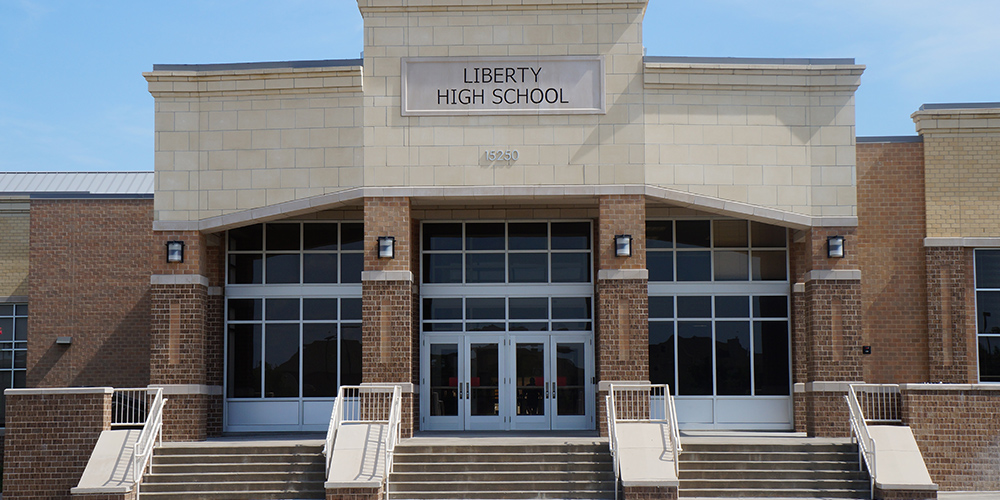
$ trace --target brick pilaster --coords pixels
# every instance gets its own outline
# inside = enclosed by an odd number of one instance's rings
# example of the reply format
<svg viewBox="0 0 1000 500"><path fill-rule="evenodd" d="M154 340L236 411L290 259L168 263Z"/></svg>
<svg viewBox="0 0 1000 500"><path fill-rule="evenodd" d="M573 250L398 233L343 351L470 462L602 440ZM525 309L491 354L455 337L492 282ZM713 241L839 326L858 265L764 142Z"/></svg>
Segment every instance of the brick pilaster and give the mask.
<svg viewBox="0 0 1000 500"><path fill-rule="evenodd" d="M364 383L410 384L415 382L418 330L415 326L416 302L417 291L413 277L413 222L411 218L409 198L365 198L365 239L364 272L362 280L362 327L363 331L362 350L362 379ZM404 399L401 431L404 436L411 436L416 425L413 394L405 394ZM392 259L378 257L378 239L381 235L395 237L395 255Z"/></svg>
<svg viewBox="0 0 1000 500"><path fill-rule="evenodd" d="M973 250L957 247L929 247L925 249L927 276L927 304L928 341L930 357L930 381L950 383L978 383L977 349L974 287Z"/></svg>

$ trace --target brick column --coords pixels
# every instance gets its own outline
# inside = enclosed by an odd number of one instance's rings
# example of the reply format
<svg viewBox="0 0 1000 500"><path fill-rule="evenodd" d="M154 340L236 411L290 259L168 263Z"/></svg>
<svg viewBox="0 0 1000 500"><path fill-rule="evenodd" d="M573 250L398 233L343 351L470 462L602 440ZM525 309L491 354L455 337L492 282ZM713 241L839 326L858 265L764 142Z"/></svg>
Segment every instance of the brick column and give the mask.
<svg viewBox="0 0 1000 500"><path fill-rule="evenodd" d="M862 350L862 315L861 272L858 268L858 257L856 229L849 227L834 228L815 228L806 232L804 244L793 245L793 249L804 253L793 257L798 264L793 307L794 314L804 314L804 318L796 317L793 322L795 332L793 352L808 357L794 362L796 376L804 376L806 380L796 380L795 410L804 412L804 416L796 415L796 421L810 436L837 437L849 436L848 413L842 398L849 383L863 381ZM842 258L827 258L826 238L835 235L845 236L846 257Z"/></svg>
<svg viewBox="0 0 1000 500"><path fill-rule="evenodd" d="M221 239L216 236L192 232L156 232L157 242L153 250L154 268L151 290L152 313L150 371L150 386L163 386L165 397L169 400L164 409L164 439L170 441L202 440L221 431L221 365L222 361L221 302L221 267L218 263L208 264L212 258L221 259ZM165 263L165 243L172 240L185 241L184 263ZM208 324L214 325L215 331L209 331Z"/></svg>
<svg viewBox="0 0 1000 500"><path fill-rule="evenodd" d="M604 423L606 416L605 399L608 384L620 382L649 382L648 335L648 273L645 260L645 201L642 195L606 195L600 197L598 229L594 246L597 251L598 272L596 292L597 298L597 322L595 330L596 361L598 380L598 428L602 435L608 432ZM627 234L632 236L632 254L628 257L617 257L615 253L615 235Z"/></svg>
<svg viewBox="0 0 1000 500"><path fill-rule="evenodd" d="M364 270L362 278L363 330L362 353L362 381L367 384L399 384L403 385L402 432L408 438L416 427L415 414L414 375L417 344L414 314L418 309L415 305L417 291L412 272L414 244L409 198L401 197L365 198L364 218L365 223ZM395 238L393 258L378 258L378 239L381 235Z"/></svg>
<svg viewBox="0 0 1000 500"><path fill-rule="evenodd" d="M960 247L927 247L925 251L926 259L927 285L928 344L930 356L930 381L950 383L978 383L977 351L973 257L973 250Z"/></svg>
<svg viewBox="0 0 1000 500"><path fill-rule="evenodd" d="M77 486L102 431L110 429L112 388L93 388L43 389L10 389L6 390L6 450L3 466L3 497L8 500L70 498L70 489Z"/></svg>

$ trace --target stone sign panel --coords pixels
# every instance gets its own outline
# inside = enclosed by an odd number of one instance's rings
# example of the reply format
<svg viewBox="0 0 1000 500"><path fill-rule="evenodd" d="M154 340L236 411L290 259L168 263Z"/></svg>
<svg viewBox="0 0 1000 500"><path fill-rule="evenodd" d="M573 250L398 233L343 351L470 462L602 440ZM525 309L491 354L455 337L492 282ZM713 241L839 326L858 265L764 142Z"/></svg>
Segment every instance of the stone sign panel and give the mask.
<svg viewBox="0 0 1000 500"><path fill-rule="evenodd" d="M561 114L602 114L606 113L604 84L605 76L604 60L602 56L549 56L536 58L506 57L403 58L401 64L401 115L406 116L464 115Z"/></svg>

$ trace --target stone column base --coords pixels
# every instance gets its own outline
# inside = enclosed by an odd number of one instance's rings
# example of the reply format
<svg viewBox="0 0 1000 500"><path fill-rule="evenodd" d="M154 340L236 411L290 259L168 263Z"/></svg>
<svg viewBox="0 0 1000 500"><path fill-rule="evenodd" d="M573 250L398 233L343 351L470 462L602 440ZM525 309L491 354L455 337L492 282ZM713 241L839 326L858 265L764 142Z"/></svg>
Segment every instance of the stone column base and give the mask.
<svg viewBox="0 0 1000 500"><path fill-rule="evenodd" d="M797 415L795 419L797 424L804 419L805 429L808 437L851 437L851 432L849 420L850 416L847 404L844 398L848 391L850 384L859 382L810 382L795 385L795 398L796 402L795 411L804 411L804 418Z"/></svg>
<svg viewBox="0 0 1000 500"><path fill-rule="evenodd" d="M164 387L163 397L167 400L164 406L163 426L162 431L164 441L172 442L189 441L204 441L208 436L216 434L215 424L219 423L216 406L221 407L222 390L221 386L209 386L194 384L187 385L181 384L174 385L153 385L149 387Z"/></svg>

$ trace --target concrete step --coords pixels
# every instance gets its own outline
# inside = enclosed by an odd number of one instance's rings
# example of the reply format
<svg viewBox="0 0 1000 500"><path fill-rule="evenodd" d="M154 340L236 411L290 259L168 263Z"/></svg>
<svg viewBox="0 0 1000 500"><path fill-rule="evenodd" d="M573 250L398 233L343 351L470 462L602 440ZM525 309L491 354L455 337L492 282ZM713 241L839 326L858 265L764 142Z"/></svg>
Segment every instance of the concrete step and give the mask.
<svg viewBox="0 0 1000 500"><path fill-rule="evenodd" d="M239 471L233 472L172 473L156 473L148 475L144 480L143 484L156 484L190 482L206 483L255 482L274 482L278 483L303 482L323 483L325 479L325 471L313 472L287 471L283 472L252 472Z"/></svg>
<svg viewBox="0 0 1000 500"><path fill-rule="evenodd" d="M817 460L803 461L763 461L759 462L711 460L701 461L687 461L686 457L682 457L679 467L681 471L690 470L709 470L713 469L732 470L809 470L832 471L860 471L859 461L821 461Z"/></svg>
<svg viewBox="0 0 1000 500"><path fill-rule="evenodd" d="M693 500L713 500L737 498L779 498L789 500L829 500L850 499L859 500L871 498L869 489L855 491L847 490L826 491L809 489L803 490L786 490L782 491L762 490L743 490L739 491L729 490L703 490L681 489L678 497Z"/></svg>
<svg viewBox="0 0 1000 500"><path fill-rule="evenodd" d="M321 491L325 492L322 482L313 484L309 484L289 479L285 481L251 481L199 482L143 483L141 487L142 496L146 497L146 493L161 492L234 492L255 493L259 491L311 492Z"/></svg>
<svg viewBox="0 0 1000 500"><path fill-rule="evenodd" d="M444 462L422 463L401 463L397 461L394 464L394 472L401 473L414 473L419 472L424 473L447 472L457 470L462 470L468 472L511 472L524 471L541 472L558 471L569 472L594 470L596 464L602 464L602 468L609 461L558 462L554 461L544 462L521 461L515 462L488 462L484 461L472 462ZM607 469L610 473L612 467L608 464Z"/></svg>
<svg viewBox="0 0 1000 500"><path fill-rule="evenodd" d="M318 450L315 454L228 454L162 455L156 454L156 463L163 464L189 464L193 463L210 464L261 463L294 462L298 463L315 461L317 456L323 456Z"/></svg>
<svg viewBox="0 0 1000 500"><path fill-rule="evenodd" d="M614 491L597 490L591 491L582 490L566 491L536 491L504 492L501 496L493 490L475 490L452 492L418 492L390 493L390 499L395 500L512 500L531 499L576 500L611 500L615 498Z"/></svg>
<svg viewBox="0 0 1000 500"><path fill-rule="evenodd" d="M223 492L201 491L167 492L148 492L142 490L141 495L143 500L268 500L286 500L325 499L325 490L321 492L296 492L291 495L288 491L283 490L263 491L254 491L252 496L244 492Z"/></svg>
<svg viewBox="0 0 1000 500"><path fill-rule="evenodd" d="M724 479L730 481L749 479L766 479L786 481L803 480L837 480L842 481L859 480L867 480L868 474L858 471L832 470L760 469L747 469L731 470L709 469L707 470L681 470L679 474L679 480L715 480Z"/></svg>
<svg viewBox="0 0 1000 500"><path fill-rule="evenodd" d="M581 481L577 482L559 481L491 481L431 481L407 482L391 481L390 492L451 492L474 491L482 489L484 485L489 484L490 490L495 494L502 492L535 491L565 491L588 490L607 490L613 492L615 484L614 479L606 481Z"/></svg>
<svg viewBox="0 0 1000 500"><path fill-rule="evenodd" d="M503 472L486 471L474 472L457 469L455 471L425 472L401 472L393 471L393 481L400 483L442 482L448 481L482 483L493 481L509 483L522 482L528 483L535 482L603 482L614 481L613 471L577 471L573 472L561 471L537 471Z"/></svg>
<svg viewBox="0 0 1000 500"><path fill-rule="evenodd" d="M285 473L311 472L325 473L325 465L321 462L256 462L234 463L185 463L154 463L149 471L154 474L184 474L207 473L236 473L240 472L255 473L280 472Z"/></svg>
<svg viewBox="0 0 1000 500"><path fill-rule="evenodd" d="M562 463L566 461L585 462L611 462L610 453L606 449L600 452L589 452L585 453L573 452L560 452L556 451L523 453L516 451L494 452L472 452L466 453L442 452L438 453L432 452L414 453L397 449L394 455L394 463L422 463L445 462L497 462L503 460L510 462L551 462Z"/></svg>
<svg viewBox="0 0 1000 500"><path fill-rule="evenodd" d="M686 447L681 454L682 464L687 461L716 461L739 462L774 462L778 461L791 462L820 461L848 461L857 457L856 453L828 452L772 451L689 451Z"/></svg>

